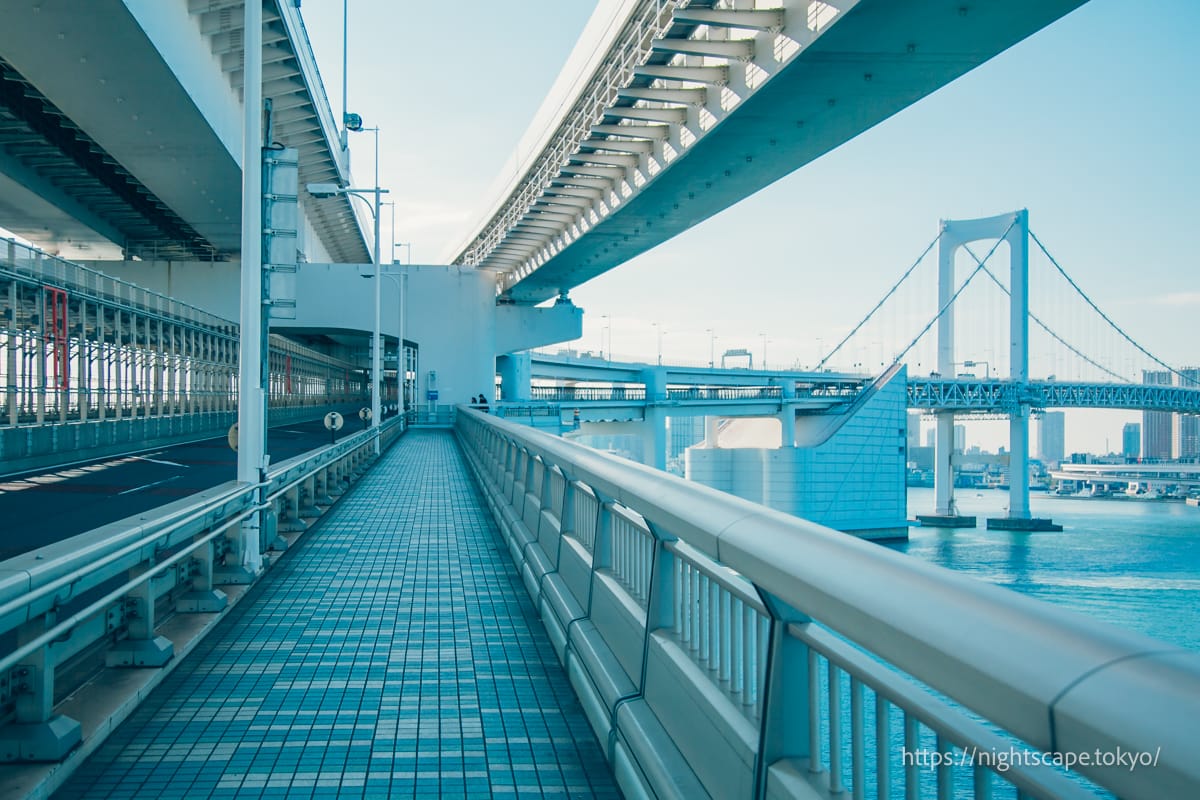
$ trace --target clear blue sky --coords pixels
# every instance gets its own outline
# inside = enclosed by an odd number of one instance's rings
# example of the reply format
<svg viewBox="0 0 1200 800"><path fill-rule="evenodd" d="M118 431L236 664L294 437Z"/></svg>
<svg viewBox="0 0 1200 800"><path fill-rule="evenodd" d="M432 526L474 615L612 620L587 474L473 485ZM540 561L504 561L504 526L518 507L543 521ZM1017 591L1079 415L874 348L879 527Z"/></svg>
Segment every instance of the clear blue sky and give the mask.
<svg viewBox="0 0 1200 800"><path fill-rule="evenodd" d="M1192 235L1200 210L1200 49L1200 4L1192 0L1094 1L860 137L696 228L571 293L587 313L582 350L600 348L602 315L610 315L612 351L652 359L657 346L654 320L668 331L662 342L667 360L708 361L712 328L717 349L749 347L761 361L765 332L768 363L809 363L867 312L936 234L938 219L985 216L1027 206L1033 229L1088 293L1136 338L1173 365L1200 363L1200 272ZM506 3L463 0L452 7L406 0L350 0L349 107L382 129L381 181L396 199L397 239L411 242L415 262L434 262L464 237L596 5L590 0L523 0ZM305 0L302 9L333 106L341 108L341 1ZM1074 413L1068 417L1067 450L1118 448L1121 422L1140 415ZM964 357L1002 362L1005 334L998 297L977 307L974 328L995 331L960 349ZM1075 307L1051 306L1067 334L1076 323L1084 351L1130 363L1125 351L1091 333ZM891 322L848 357L867 362L909 337L902 322ZM370 134L354 138L356 180L361 184L372 175ZM982 425L972 437L989 446L1004 442L1000 427Z"/></svg>

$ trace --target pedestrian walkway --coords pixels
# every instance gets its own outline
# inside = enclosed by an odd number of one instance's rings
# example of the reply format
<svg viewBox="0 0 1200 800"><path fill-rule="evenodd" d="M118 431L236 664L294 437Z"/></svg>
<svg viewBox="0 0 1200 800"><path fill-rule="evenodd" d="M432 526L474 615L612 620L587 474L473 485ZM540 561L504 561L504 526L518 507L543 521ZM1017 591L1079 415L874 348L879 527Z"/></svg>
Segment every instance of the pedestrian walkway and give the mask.
<svg viewBox="0 0 1200 800"><path fill-rule="evenodd" d="M505 551L497 546L496 531L450 431L417 430L408 432L231 613L55 796L62 798L191 798L618 797L607 763Z"/></svg>

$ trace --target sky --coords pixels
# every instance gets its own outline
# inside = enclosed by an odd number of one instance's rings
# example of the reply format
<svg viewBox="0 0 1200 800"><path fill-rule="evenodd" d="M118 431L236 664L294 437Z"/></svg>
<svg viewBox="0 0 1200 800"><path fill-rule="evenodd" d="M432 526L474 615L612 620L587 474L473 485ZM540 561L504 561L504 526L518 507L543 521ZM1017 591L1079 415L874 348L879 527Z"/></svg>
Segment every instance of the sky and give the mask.
<svg viewBox="0 0 1200 800"><path fill-rule="evenodd" d="M1133 337L1172 366L1200 364L1200 270L1192 233L1200 212L1200 154L1195 147L1200 119L1200 4L1193 0L1095 0L850 142L669 242L572 291L571 298L585 310L584 337L573 347L653 361L660 345L665 362L705 363L729 349L745 348L770 366L811 365L867 313L936 235L939 219L980 217L1028 207L1032 230L1094 301ZM349 0L348 108L380 130L380 176L395 203L397 259L438 264L478 224L496 183L595 8L595 0L462 0L453 7L412 0ZM1031 260L1033 304L1081 349L1126 371L1141 362L1053 283L1050 263L1037 252ZM935 309L929 258L888 314L881 314L839 358L869 367L898 353ZM997 293L972 284L976 304L959 313L959 354L997 372L1005 371L1006 316ZM342 105L342 0L304 0L301 8L335 114ZM1119 448L1121 424L1141 418L1134 412L1070 412L1066 428L1068 452ZM1045 340L1031 339L1034 377L1068 371L1073 360ZM360 186L372 178L373 134L352 134L353 171ZM1007 443L1003 424L973 423L967 437L990 449Z"/></svg>

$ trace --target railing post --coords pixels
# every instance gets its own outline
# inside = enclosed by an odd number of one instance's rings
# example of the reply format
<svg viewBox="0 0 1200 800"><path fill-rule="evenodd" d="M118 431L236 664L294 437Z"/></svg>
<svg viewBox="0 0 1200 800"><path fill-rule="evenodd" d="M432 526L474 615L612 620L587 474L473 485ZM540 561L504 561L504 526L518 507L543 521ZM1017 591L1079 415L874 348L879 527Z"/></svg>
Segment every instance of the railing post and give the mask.
<svg viewBox="0 0 1200 800"><path fill-rule="evenodd" d="M181 596L176 604L176 610L183 613L216 612L226 607L228 600L224 592L214 588L213 579L215 560L214 542L210 541L199 547L193 554L188 569L191 576L192 589Z"/></svg>
<svg viewBox="0 0 1200 800"><path fill-rule="evenodd" d="M279 530L285 532L303 532L308 527L300 515L301 492L299 483L295 483L283 493L283 506L280 521Z"/></svg>
<svg viewBox="0 0 1200 800"><path fill-rule="evenodd" d="M577 489L574 481L563 471L564 488L561 507L559 511L559 535L557 539L554 561L556 571L561 564L562 542L567 533L575 531L575 496Z"/></svg>
<svg viewBox="0 0 1200 800"><path fill-rule="evenodd" d="M13 697L14 721L0 730L0 762L46 762L61 761L81 740L81 725L76 720L53 713L55 661L51 644L38 649L9 671L7 691ZM22 645L38 637L56 623L56 615L50 612L20 626L17 630L17 645Z"/></svg>
<svg viewBox="0 0 1200 800"><path fill-rule="evenodd" d="M334 502L333 498L329 495L328 488L329 481L328 468L326 467L318 470L314 475L314 488L315 492L314 503L319 506L331 506Z"/></svg>
<svg viewBox="0 0 1200 800"><path fill-rule="evenodd" d="M770 765L782 758L807 759L812 770L818 743L810 737L810 718L820 710L811 703L809 685L817 676L810 674L809 647L787 633L787 625L809 623L811 619L759 588L759 594L770 618L762 700L762 709L755 769L755 798L767 797L767 773Z"/></svg>
<svg viewBox="0 0 1200 800"><path fill-rule="evenodd" d="M301 482L299 513L298 514L300 518L315 518L321 516L321 511L316 504L316 480L315 475L310 475Z"/></svg>
<svg viewBox="0 0 1200 800"><path fill-rule="evenodd" d="M612 541L613 519L612 504L616 503L614 499L602 494L593 487L597 502L597 517L594 541L592 551L592 581L598 569L611 568L612 564ZM588 612L590 616L590 598Z"/></svg>
<svg viewBox="0 0 1200 800"><path fill-rule="evenodd" d="M332 480L327 474L326 485L326 493L333 498L339 497L345 493L345 487L343 484L343 472L344 458L340 457L327 468L332 474Z"/></svg>
<svg viewBox="0 0 1200 800"><path fill-rule="evenodd" d="M675 624L675 582L676 560L675 555L666 546L668 542L675 542L677 538L659 530L657 526L647 521L647 526L654 541L650 571L646 625L646 647L648 647L650 634L656 630L673 628ZM643 657L643 665L648 661L648 651L644 650Z"/></svg>
<svg viewBox="0 0 1200 800"><path fill-rule="evenodd" d="M159 578L150 578L140 582L125 596L125 613L127 638L113 646L106 653L106 667L160 667L169 661L174 654L172 641L155 633L155 599L154 583ZM130 579L148 570L148 566L143 565L130 571Z"/></svg>

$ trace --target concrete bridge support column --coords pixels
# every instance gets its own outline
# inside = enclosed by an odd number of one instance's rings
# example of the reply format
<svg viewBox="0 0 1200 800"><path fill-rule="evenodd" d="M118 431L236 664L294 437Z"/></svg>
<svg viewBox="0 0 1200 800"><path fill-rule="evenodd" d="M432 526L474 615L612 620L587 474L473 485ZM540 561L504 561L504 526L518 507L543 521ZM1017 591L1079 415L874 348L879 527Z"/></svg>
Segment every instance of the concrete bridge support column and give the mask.
<svg viewBox="0 0 1200 800"><path fill-rule="evenodd" d="M779 417L781 424L781 447L789 448L795 446L796 438L796 418L795 409L791 402L795 397L795 383L791 380L785 380L781 387L782 402Z"/></svg>
<svg viewBox="0 0 1200 800"><path fill-rule="evenodd" d="M1029 519L1031 515L1030 508L1028 436L1029 419L1027 406L1021 406L1019 410L1010 415L1009 509L1008 518L1013 519Z"/></svg>
<svg viewBox="0 0 1200 800"><path fill-rule="evenodd" d="M523 402L531 400L531 374L531 354L527 351L512 353L497 357L497 368L501 381L501 400L512 402Z"/></svg>
<svg viewBox="0 0 1200 800"><path fill-rule="evenodd" d="M709 448L716 448L717 446L720 421L720 417L708 416L705 419L705 438L704 447Z"/></svg>
<svg viewBox="0 0 1200 800"><path fill-rule="evenodd" d="M665 367L655 367L641 371L641 378L644 385L647 403L667 401L667 373Z"/></svg>
<svg viewBox="0 0 1200 800"><path fill-rule="evenodd" d="M657 366L642 371L641 377L645 388L646 403L644 420L641 427L643 451L643 463L660 470L666 470L667 433L666 429L667 415L664 409L655 404L667 401L667 373L665 367Z"/></svg>
<svg viewBox="0 0 1200 800"><path fill-rule="evenodd" d="M952 456L954 445L954 412L940 412L936 416L935 457L934 468L935 514L939 516L952 516L957 514L953 498L953 479Z"/></svg>
<svg viewBox="0 0 1200 800"><path fill-rule="evenodd" d="M645 417L641 425L642 431L643 463L660 470L666 470L667 435L666 426L667 416L663 408L648 405L645 410Z"/></svg>

